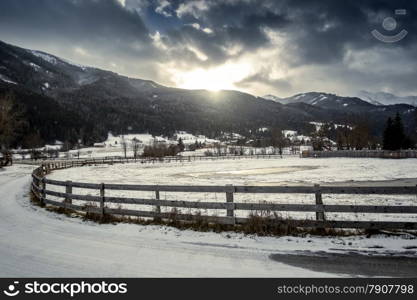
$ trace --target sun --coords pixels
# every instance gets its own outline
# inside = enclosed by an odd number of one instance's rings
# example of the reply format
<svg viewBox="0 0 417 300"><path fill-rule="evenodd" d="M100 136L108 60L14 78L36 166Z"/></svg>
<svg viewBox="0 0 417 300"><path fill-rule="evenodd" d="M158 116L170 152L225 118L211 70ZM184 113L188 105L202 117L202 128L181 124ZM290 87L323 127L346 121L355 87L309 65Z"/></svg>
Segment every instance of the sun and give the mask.
<svg viewBox="0 0 417 300"><path fill-rule="evenodd" d="M234 87L233 83L230 79L222 78L219 73L212 70L197 69L192 71L186 72L180 75L179 87L187 89L204 89L212 91L218 91L224 89L229 89Z"/></svg>
<svg viewBox="0 0 417 300"><path fill-rule="evenodd" d="M226 64L214 68L206 69L200 68L189 71L182 72L177 70L174 76L174 81L178 87L188 89L203 89L211 91L215 91L237 89L235 84L247 77L250 72L250 66L246 64Z"/></svg>

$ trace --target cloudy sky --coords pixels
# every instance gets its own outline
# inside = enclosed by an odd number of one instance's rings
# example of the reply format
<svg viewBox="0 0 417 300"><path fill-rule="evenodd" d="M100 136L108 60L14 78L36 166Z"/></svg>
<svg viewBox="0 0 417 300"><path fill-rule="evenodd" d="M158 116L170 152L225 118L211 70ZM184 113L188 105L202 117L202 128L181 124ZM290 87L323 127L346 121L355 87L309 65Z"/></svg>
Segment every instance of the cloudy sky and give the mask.
<svg viewBox="0 0 417 300"><path fill-rule="evenodd" d="M166 85L186 88L223 89L236 89L257 95L272 94L279 96L288 96L299 92L316 91L330 92L345 95L354 95L360 90L392 92L401 95L417 94L417 2L412 0L406 1L377 0L373 1L297 0L192 0L188 1L146 0L0 0L0 39L18 46L45 51L76 62L114 71L127 76L153 80ZM370 33L373 29L388 37L396 36L404 29L409 33L401 40L393 43L380 42Z"/></svg>

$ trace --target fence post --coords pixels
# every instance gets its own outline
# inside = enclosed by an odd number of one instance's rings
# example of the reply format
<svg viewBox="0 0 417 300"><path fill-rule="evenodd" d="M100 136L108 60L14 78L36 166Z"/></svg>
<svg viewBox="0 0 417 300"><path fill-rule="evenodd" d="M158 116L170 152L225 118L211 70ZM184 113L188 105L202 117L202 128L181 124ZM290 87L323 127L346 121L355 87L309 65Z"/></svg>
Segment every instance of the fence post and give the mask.
<svg viewBox="0 0 417 300"><path fill-rule="evenodd" d="M314 185L316 191L315 192L315 202L318 207L319 208L323 209L322 193L321 192L319 183ZM316 211L316 220L319 221L323 221L325 220L325 216L323 211Z"/></svg>
<svg viewBox="0 0 417 300"><path fill-rule="evenodd" d="M103 220L104 216L104 211L105 195L105 187L104 183L101 183L100 188L100 198L101 196L100 203L100 207L101 217Z"/></svg>
<svg viewBox="0 0 417 300"><path fill-rule="evenodd" d="M72 204L72 200L70 196L68 194L72 194L72 181L66 181L66 192L67 196L66 194L65 201L67 203Z"/></svg>
<svg viewBox="0 0 417 300"><path fill-rule="evenodd" d="M44 176L41 180L41 188L42 186L41 197L40 202L41 206L44 206L45 204L46 192L45 193L46 187L46 181L45 183L46 178Z"/></svg>
<svg viewBox="0 0 417 300"><path fill-rule="evenodd" d="M227 211L227 217L232 217L234 218L234 204L233 205L234 199L234 186L231 184L227 184L226 187L226 201L227 203L231 203L231 208L228 208ZM233 224L235 223L235 219L234 219L233 220Z"/></svg>
<svg viewBox="0 0 417 300"><path fill-rule="evenodd" d="M154 219L155 221L159 221L161 220L160 216L161 210L161 208L159 204L158 203L155 207L155 211L157 215L157 217L156 215ZM159 188L156 188L155 193L155 197L156 201L159 201L160 199L160 193L158 189Z"/></svg>

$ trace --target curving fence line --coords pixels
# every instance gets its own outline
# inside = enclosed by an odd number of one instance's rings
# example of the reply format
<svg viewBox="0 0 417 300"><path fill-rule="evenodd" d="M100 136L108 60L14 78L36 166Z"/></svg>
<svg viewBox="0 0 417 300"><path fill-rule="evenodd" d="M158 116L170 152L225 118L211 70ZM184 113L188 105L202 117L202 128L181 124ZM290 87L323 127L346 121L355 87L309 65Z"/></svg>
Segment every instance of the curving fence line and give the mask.
<svg viewBox="0 0 417 300"><path fill-rule="evenodd" d="M103 217L105 214L123 216L129 216L160 219L172 219L172 213L162 212L160 207L225 210L227 216L201 215L184 214L180 213L175 215L175 220L189 221L204 220L210 223L234 225L248 223L249 217L236 217L235 212L241 210L247 211L290 212L315 212L316 216L315 220L275 220L280 223L286 223L299 227L326 228L377 229L400 229L417 230L417 216L415 222L371 221L342 221L326 220L326 213L360 213L383 214L417 214L417 206L347 205L324 205L322 199L322 194L377 195L408 195L414 198L417 194L417 186L371 187L339 186L236 186L232 185L218 186L191 186L169 185L135 185L100 183L102 184L51 180L44 176L53 170L88 165L88 161L63 161L44 164L33 171L31 189L33 193L42 204L55 206L82 212L96 213ZM238 193L265 194L315 194L315 204L237 203L233 196ZM160 200L160 192L209 193L223 193L225 197L225 202L213 202L166 200ZM142 191L149 191L154 192L154 199L118 197L105 196L107 190ZM147 211L119 208L110 208L106 204L125 204L148 205L153 206L153 211ZM78 188L99 191L99 196L73 194L73 188ZM97 207L73 204L71 200L78 200L96 203ZM59 192L47 189L49 185L65 187L65 192ZM52 200L50 196L61 198L61 201Z"/></svg>
<svg viewBox="0 0 417 300"><path fill-rule="evenodd" d="M417 158L417 150L399 150L395 151L387 150L338 150L336 151L303 151L300 156L303 158L330 158L330 157L334 158L338 157L359 158L379 158L396 159L413 158Z"/></svg>
<svg viewBox="0 0 417 300"><path fill-rule="evenodd" d="M16 160L17 163L26 164L39 165L40 163L45 164L54 164L62 162L73 162L77 165L105 164L124 163L149 163L164 162L168 163L173 162L183 162L202 161L225 160L252 159L272 159L283 158L283 156L278 154L264 154L242 155L237 155L230 154L224 155L203 156L199 155L187 156L180 156L148 157L131 157L109 156L101 158L50 158L42 160L41 159L35 160L31 159L31 160L26 159Z"/></svg>

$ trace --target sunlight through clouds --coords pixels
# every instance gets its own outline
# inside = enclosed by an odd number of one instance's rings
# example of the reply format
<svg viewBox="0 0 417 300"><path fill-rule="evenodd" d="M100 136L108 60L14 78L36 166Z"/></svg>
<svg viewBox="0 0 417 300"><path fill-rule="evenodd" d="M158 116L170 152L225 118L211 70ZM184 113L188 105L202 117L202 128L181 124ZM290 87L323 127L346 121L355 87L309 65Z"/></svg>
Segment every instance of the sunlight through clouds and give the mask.
<svg viewBox="0 0 417 300"><path fill-rule="evenodd" d="M238 63L228 63L221 66L209 69L200 69L202 68L182 72L176 69L170 70L173 75L172 79L178 87L190 89L203 89L215 91L229 89L236 89L235 83L239 82L250 74L252 69L250 64Z"/></svg>
<svg viewBox="0 0 417 300"><path fill-rule="evenodd" d="M161 0L59 0L30 1L22 0L0 0L0 40L27 48L41 50L81 64L110 70L126 76L152 80L167 86L216 89L223 88L233 88L256 95L275 94L283 97L310 90L342 94L353 94L357 91L371 89L375 92L388 89L398 94L416 94L417 90L414 79L417 75L416 53L417 45L417 23L411 16L417 14L416 4L407 4L407 14L397 18L399 28L411 32L404 40L393 45L388 45L373 38L371 29L384 29L381 22L387 17L393 15L397 6L395 2L381 1L381 9L375 10L372 0L352 1L337 5L334 0L322 0L319 6L307 0L294 1L286 0L181 0L177 1Z"/></svg>

